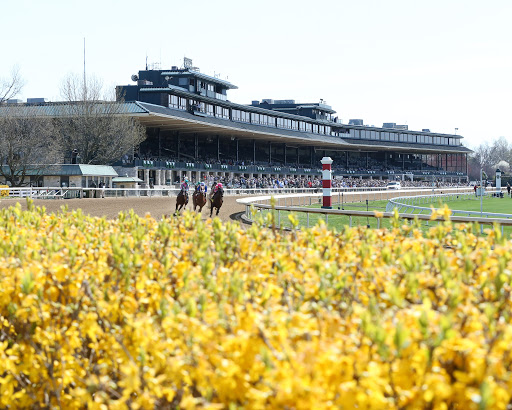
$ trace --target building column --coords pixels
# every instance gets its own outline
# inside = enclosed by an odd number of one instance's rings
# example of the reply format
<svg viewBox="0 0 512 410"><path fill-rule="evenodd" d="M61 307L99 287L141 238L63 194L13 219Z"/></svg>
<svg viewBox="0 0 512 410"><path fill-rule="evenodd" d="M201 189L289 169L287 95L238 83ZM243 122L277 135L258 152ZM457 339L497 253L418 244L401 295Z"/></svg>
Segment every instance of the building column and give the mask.
<svg viewBox="0 0 512 410"><path fill-rule="evenodd" d="M171 185L172 183L172 171L170 170L166 170L165 175L166 173L165 184L167 184L167 180L171 181L170 182Z"/></svg>
<svg viewBox="0 0 512 410"><path fill-rule="evenodd" d="M149 186L150 181L149 180L149 169L144 169L144 181L147 186Z"/></svg>
<svg viewBox="0 0 512 410"><path fill-rule="evenodd" d="M158 159L161 160L161 130L162 129L158 128Z"/></svg>
<svg viewBox="0 0 512 410"><path fill-rule="evenodd" d="M177 158L179 162L180 160L180 135L178 130L177 132Z"/></svg>
<svg viewBox="0 0 512 410"><path fill-rule="evenodd" d="M155 184L153 185L161 185L161 170L157 169L159 170L156 170L155 175Z"/></svg>
<svg viewBox="0 0 512 410"><path fill-rule="evenodd" d="M253 164L256 164L256 141L257 140L253 139Z"/></svg>

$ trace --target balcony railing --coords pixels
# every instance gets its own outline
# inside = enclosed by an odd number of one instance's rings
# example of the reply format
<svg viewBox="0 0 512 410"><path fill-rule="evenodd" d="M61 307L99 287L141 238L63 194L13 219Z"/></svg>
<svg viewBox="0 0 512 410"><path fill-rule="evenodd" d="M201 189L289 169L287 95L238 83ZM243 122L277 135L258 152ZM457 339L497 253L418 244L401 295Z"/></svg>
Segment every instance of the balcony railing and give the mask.
<svg viewBox="0 0 512 410"><path fill-rule="evenodd" d="M290 165L285 166L281 165L263 166L265 165L242 165L236 164L232 165L215 163L187 161L151 160L144 160L136 159L133 161L125 161L121 164L126 167L138 167L148 169L168 169L221 172L247 173L260 174L320 174L322 170L302 166ZM404 170L397 169L391 170L376 170L370 169L366 170L346 168L339 168L333 167L333 174L336 176L348 176L352 177L367 176L377 177L382 176L386 177L406 175L411 175L424 178L435 177L466 177L465 173L458 171L449 171L428 169Z"/></svg>

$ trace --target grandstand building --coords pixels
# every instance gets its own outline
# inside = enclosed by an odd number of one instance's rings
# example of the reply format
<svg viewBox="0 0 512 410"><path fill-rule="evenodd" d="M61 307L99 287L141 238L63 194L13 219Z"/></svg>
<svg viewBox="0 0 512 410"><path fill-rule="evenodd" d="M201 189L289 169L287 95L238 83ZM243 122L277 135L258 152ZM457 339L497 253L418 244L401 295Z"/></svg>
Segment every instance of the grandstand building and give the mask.
<svg viewBox="0 0 512 410"><path fill-rule="evenodd" d="M209 175L228 177L321 177L320 159L329 155L333 160L333 178L350 177L388 179L441 180L451 182L467 182L467 155L472 151L462 145L462 136L410 130L395 123L385 123L383 127L366 126L360 118L343 124L332 107L323 102L298 104L295 100L271 100L253 101L249 106L228 101L228 91L237 87L227 81L201 73L188 58L182 68L173 67L169 70L146 69L131 77L135 84L116 86L117 99L121 104L120 114L136 118L146 127L147 139L132 152L128 153L114 165L116 172L124 177L138 178L148 185L156 186L174 184L186 175L191 180L202 180ZM50 103L43 100L24 104L6 104L19 107L21 115L68 116L67 103ZM0 111L6 110L5 104Z"/></svg>
<svg viewBox="0 0 512 410"><path fill-rule="evenodd" d="M297 176L320 175L320 159L325 156L333 158L334 176L393 179L407 177L417 179L437 179L458 182L467 180L467 156L471 151L462 145L463 136L411 130L389 122L383 128L363 125L363 120L351 120L349 124L343 124L330 106L323 102L299 104L292 100L270 100L254 101L249 105L233 103L226 98L228 90L238 88L227 81L201 73L189 63L182 68L173 67L169 70L144 70L131 77L136 84L116 87L118 99L133 105L132 111L147 128L148 138L140 146L133 158L125 158L124 166L138 169L138 177L145 180L152 179L157 184L162 183L162 170L171 169L165 180L174 182L184 174L193 179L202 179L207 174L253 177L264 175L283 176Z"/></svg>

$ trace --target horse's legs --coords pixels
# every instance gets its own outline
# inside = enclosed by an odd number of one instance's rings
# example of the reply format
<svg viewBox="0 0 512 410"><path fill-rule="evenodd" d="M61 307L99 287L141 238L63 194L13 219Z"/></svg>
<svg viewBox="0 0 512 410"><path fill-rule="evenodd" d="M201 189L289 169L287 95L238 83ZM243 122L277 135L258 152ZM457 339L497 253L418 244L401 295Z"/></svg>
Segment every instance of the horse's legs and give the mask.
<svg viewBox="0 0 512 410"><path fill-rule="evenodd" d="M217 208L216 216L218 216L220 210L220 206L219 208Z"/></svg>

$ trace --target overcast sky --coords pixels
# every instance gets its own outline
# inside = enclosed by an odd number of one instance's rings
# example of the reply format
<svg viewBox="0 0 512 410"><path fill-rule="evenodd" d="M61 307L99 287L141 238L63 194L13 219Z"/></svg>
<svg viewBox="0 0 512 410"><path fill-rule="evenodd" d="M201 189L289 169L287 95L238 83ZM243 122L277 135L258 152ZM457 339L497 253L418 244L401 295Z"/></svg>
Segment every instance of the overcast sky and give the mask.
<svg viewBox="0 0 512 410"><path fill-rule="evenodd" d="M145 68L146 54L150 63L160 63L163 69L182 65L184 56L191 58L204 74L218 74L240 88L229 92L228 100L245 104L265 98L292 99L302 103L325 100L346 124L350 118L362 118L366 124L380 126L385 122L407 123L412 130L428 128L435 132L457 133L465 137L465 145L473 147L501 136L511 138L512 88L512 0L428 0L322 0L260 0L256 1L222 0L168 1L96 0L79 1L75 0L2 0L2 34L0 38L0 77L8 76L13 66L18 66L26 83L20 98L45 97L53 101L61 100L59 85L69 73L83 74L83 39L86 38L86 72L102 79L105 87L131 83L130 76Z"/></svg>

